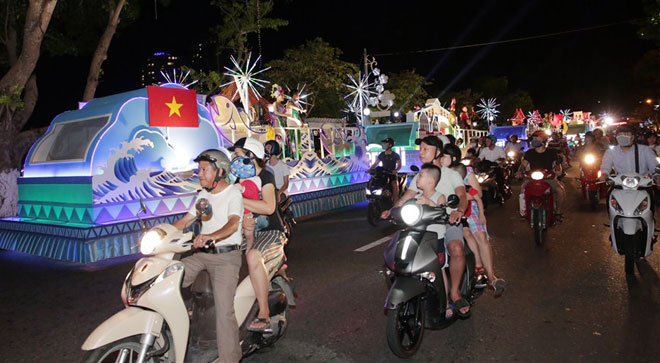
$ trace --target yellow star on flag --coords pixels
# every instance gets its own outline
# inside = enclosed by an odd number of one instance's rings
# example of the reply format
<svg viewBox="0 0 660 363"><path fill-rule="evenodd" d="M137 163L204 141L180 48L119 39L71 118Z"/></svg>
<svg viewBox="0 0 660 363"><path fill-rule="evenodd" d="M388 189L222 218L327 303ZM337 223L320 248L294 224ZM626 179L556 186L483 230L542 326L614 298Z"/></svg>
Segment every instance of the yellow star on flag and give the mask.
<svg viewBox="0 0 660 363"><path fill-rule="evenodd" d="M183 105L176 102L176 99L174 95L171 103L165 103L169 108L170 109L168 117L170 117L174 114L178 115L181 118L180 109Z"/></svg>

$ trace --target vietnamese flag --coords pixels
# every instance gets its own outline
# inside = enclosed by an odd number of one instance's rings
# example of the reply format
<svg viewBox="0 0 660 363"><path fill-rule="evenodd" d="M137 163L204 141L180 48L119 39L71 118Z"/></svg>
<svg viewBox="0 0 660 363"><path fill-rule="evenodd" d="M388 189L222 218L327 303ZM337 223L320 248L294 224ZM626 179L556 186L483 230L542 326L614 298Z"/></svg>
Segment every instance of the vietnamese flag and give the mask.
<svg viewBox="0 0 660 363"><path fill-rule="evenodd" d="M165 87L153 86L147 86L148 99L149 127L199 127L196 96L196 92L193 90Z"/></svg>

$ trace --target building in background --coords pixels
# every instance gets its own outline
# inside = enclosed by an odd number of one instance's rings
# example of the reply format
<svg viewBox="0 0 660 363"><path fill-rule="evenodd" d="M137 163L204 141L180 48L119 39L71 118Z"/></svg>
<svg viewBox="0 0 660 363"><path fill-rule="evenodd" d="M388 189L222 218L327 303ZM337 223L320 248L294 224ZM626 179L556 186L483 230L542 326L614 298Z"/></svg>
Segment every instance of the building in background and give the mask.
<svg viewBox="0 0 660 363"><path fill-rule="evenodd" d="M142 68L140 82L142 87L161 83L163 79L161 72L168 74L172 74L173 70L181 67L181 62L178 56L165 52L157 52L150 56L146 61Z"/></svg>

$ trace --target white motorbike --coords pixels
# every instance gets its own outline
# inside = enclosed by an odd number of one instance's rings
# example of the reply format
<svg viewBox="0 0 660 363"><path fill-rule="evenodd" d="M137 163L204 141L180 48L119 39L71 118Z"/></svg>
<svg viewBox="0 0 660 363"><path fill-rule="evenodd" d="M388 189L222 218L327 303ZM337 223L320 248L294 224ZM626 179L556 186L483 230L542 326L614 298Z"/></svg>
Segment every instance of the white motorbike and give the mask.
<svg viewBox="0 0 660 363"><path fill-rule="evenodd" d="M651 178L634 173L625 173L608 177L608 183L614 188L609 197L608 204L612 247L618 253L625 256L625 268L626 274L634 274L634 258L650 256L652 246L655 241L655 230L652 206L653 201L650 192L653 182Z"/></svg>
<svg viewBox="0 0 660 363"><path fill-rule="evenodd" d="M143 237L140 244L141 252L146 256L138 260L125 279L121 293L125 308L99 325L84 342L81 349L87 352L84 362L184 362L188 348L191 319L182 297L181 286L184 273L184 264L176 259L174 255L192 250L193 232L184 232L169 224L161 224L148 231ZM273 344L286 332L288 307L295 305L293 290L285 273L284 254L282 246L279 253L273 254L265 263L270 283L269 301L271 326L268 333L256 333L247 331L247 326L256 316L258 309L256 298L250 279L246 277L239 283L234 300L234 308L239 327L241 346L244 357L256 350ZM195 313L191 323L195 325ZM212 305L209 310L215 312Z"/></svg>

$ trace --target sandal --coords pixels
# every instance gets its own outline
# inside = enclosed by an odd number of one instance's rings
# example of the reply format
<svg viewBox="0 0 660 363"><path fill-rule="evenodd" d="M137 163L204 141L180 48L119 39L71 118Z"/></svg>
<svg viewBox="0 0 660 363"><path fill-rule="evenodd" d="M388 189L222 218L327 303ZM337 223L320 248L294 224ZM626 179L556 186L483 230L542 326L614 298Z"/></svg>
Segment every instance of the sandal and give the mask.
<svg viewBox="0 0 660 363"><path fill-rule="evenodd" d="M460 310L466 307L470 308L470 306L469 302L464 298L462 298L454 302L454 313L458 315L458 316L462 318L466 318L470 316L471 312L471 309L464 313Z"/></svg>
<svg viewBox="0 0 660 363"><path fill-rule="evenodd" d="M494 297L500 297L504 291L505 287L505 280L497 278L495 280L490 283L490 284L494 291Z"/></svg>
<svg viewBox="0 0 660 363"><path fill-rule="evenodd" d="M259 333L272 333L272 328L270 328L270 319L268 318L255 318L250 324L247 328L248 331Z"/></svg>
<svg viewBox="0 0 660 363"><path fill-rule="evenodd" d="M445 319L447 320L451 319L454 315L454 308L453 304L449 303L445 311Z"/></svg>

